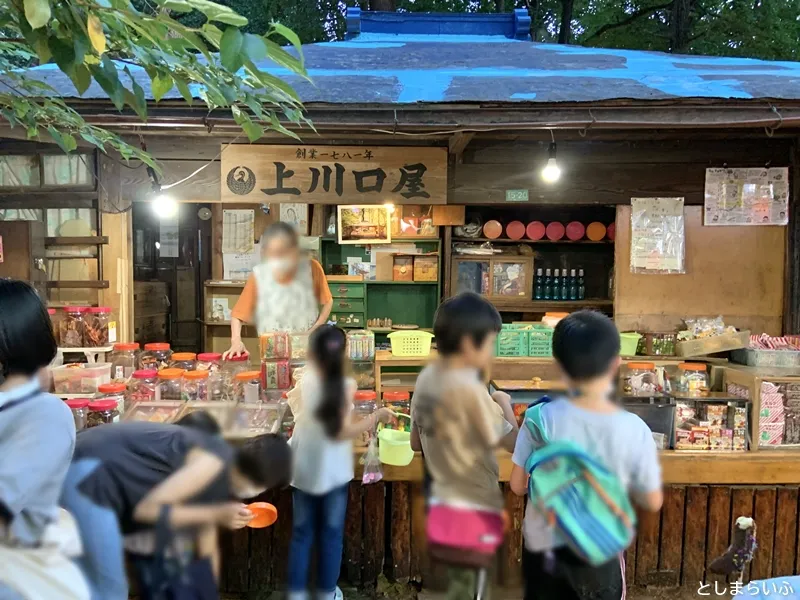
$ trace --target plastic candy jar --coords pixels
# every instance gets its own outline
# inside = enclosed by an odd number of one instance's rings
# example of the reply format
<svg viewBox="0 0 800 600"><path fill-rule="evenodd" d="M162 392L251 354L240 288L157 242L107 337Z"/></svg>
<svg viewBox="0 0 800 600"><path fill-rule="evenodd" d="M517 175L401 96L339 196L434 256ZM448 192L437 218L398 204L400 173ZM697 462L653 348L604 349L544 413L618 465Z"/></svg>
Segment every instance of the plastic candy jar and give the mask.
<svg viewBox="0 0 800 600"><path fill-rule="evenodd" d="M186 371L195 371L197 355L195 353L187 352L176 352L171 355L169 368L177 368Z"/></svg>
<svg viewBox="0 0 800 600"><path fill-rule="evenodd" d="M127 381L138 367L138 359L139 343L118 343L114 345L114 350L110 356L111 368L111 379L118 381Z"/></svg>
<svg viewBox="0 0 800 600"><path fill-rule="evenodd" d="M117 401L113 399L101 399L90 402L88 406L87 428L89 428L101 425L114 423L119 420L119 412L117 408Z"/></svg>
<svg viewBox="0 0 800 600"><path fill-rule="evenodd" d="M140 369L154 369L159 370L168 368L171 355L170 345L167 343L149 343L144 345L144 352L140 355L139 366Z"/></svg>
<svg viewBox="0 0 800 600"><path fill-rule="evenodd" d="M128 400L130 405L141 402L151 402L155 401L156 387L157 386L158 374L155 369L135 370L128 383Z"/></svg>
<svg viewBox="0 0 800 600"><path fill-rule="evenodd" d="M85 315L88 310L88 307L65 307L64 312L64 316L60 323L60 343L62 347L73 348L79 348L84 347Z"/></svg>
<svg viewBox="0 0 800 600"><path fill-rule="evenodd" d="M701 363L691 363L685 362L678 365L679 375L677 382L677 391L689 395L701 395L701 393L707 391L709 387L709 379L705 364Z"/></svg>
<svg viewBox="0 0 800 600"><path fill-rule="evenodd" d="M116 341L116 324L112 325L111 316L111 308L107 307L93 307L88 309L88 313L85 317L85 322L84 343L86 347L104 347Z"/></svg>
<svg viewBox="0 0 800 600"><path fill-rule="evenodd" d="M99 385L97 389L96 399L112 399L116 401L119 412L124 413L126 404L126 398L127 386L123 383L112 382Z"/></svg>
<svg viewBox="0 0 800 600"><path fill-rule="evenodd" d="M181 383L183 372L181 369L168 369L158 370L158 382L156 388L156 396L155 400L158 402L166 400L171 400L176 401L181 400Z"/></svg>
<svg viewBox="0 0 800 600"><path fill-rule="evenodd" d="M221 361L222 355L219 353L201 353L197 355L196 370L210 371L215 373L221 370Z"/></svg>
<svg viewBox="0 0 800 600"><path fill-rule="evenodd" d="M86 428L87 424L88 408L90 401L89 399L71 399L64 402L70 408L75 422L76 432Z"/></svg>
<svg viewBox="0 0 800 600"><path fill-rule="evenodd" d="M406 391L389 391L383 393L383 398L384 406L395 412L404 414L410 416L410 393ZM410 431L411 427L410 423L410 419L398 418L392 423L386 424L385 427L392 429L396 429Z"/></svg>
<svg viewBox="0 0 800 600"><path fill-rule="evenodd" d="M358 422L367 417L373 414L377 407L377 392L369 390L356 391L354 398L353 421ZM374 431L370 430L364 432L353 440L354 447L361 447L366 448L369 444L372 438Z"/></svg>
<svg viewBox="0 0 800 600"><path fill-rule="evenodd" d="M250 370L250 357L247 355L239 355L241 356L229 357L222 361L221 366L223 372L229 381L232 381L237 373Z"/></svg>
<svg viewBox="0 0 800 600"><path fill-rule="evenodd" d="M182 376L181 399L186 402L206 402L209 398L208 394L209 376L209 371L195 371L185 371Z"/></svg>
<svg viewBox="0 0 800 600"><path fill-rule="evenodd" d="M639 396L649 396L660 393L655 364L651 362L632 362L625 364L625 372L623 378L623 393L626 395Z"/></svg>
<svg viewBox="0 0 800 600"><path fill-rule="evenodd" d="M236 402L243 403L257 403L261 401L260 392L261 376L261 372L257 371L244 371L237 374L234 379L233 396Z"/></svg>

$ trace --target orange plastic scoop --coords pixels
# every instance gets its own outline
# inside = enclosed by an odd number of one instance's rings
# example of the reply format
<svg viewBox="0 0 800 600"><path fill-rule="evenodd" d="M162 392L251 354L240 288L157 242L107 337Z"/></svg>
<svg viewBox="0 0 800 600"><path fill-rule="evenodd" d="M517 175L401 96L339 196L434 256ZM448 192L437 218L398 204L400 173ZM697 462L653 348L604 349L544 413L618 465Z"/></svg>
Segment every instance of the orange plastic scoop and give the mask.
<svg viewBox="0 0 800 600"><path fill-rule="evenodd" d="M247 508L255 515L248 524L247 526L253 528L263 528L268 527L275 523L278 517L277 509L274 505L264 502L256 502L248 505Z"/></svg>

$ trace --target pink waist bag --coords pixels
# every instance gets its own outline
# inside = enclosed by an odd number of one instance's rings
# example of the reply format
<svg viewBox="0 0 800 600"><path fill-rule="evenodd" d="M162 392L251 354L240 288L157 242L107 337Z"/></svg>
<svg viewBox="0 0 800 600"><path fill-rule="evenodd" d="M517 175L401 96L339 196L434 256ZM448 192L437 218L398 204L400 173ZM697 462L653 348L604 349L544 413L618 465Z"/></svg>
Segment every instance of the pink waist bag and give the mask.
<svg viewBox="0 0 800 600"><path fill-rule="evenodd" d="M430 506L427 519L427 535L430 555L435 559L446 564L482 568L489 566L498 548L503 543L504 523L502 515L489 511L454 507L443 505Z"/></svg>

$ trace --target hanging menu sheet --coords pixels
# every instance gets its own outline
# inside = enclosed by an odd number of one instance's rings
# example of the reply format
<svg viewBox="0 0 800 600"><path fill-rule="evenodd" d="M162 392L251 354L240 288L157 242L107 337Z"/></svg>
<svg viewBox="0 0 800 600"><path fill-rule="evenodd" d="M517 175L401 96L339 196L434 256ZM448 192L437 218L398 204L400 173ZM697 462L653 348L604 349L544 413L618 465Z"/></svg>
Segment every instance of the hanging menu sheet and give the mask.
<svg viewBox="0 0 800 600"><path fill-rule="evenodd" d="M779 168L706 168L704 219L704 226L745 225L787 225L789 188L788 183L788 167Z"/></svg>
<svg viewBox="0 0 800 600"><path fill-rule="evenodd" d="M685 253L684 198L631 198L631 254L630 258L631 272L643 274L673 274L685 272L684 259Z"/></svg>

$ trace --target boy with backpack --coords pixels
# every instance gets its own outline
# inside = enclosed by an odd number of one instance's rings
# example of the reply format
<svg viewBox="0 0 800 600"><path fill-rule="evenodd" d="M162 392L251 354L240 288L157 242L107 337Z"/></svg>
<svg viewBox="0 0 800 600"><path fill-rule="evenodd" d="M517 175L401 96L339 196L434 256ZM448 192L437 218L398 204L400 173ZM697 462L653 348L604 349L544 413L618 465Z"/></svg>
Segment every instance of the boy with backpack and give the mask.
<svg viewBox="0 0 800 600"><path fill-rule="evenodd" d="M510 486L517 495L529 495L523 526L524 539L523 568L526 600L619 600L624 597L624 567L621 554L634 538L635 516L630 499L644 510L659 511L663 500L660 464L650 429L639 417L620 408L612 399L616 374L621 361L619 334L613 322L601 313L586 310L573 313L558 323L553 334L553 354L568 385L568 397L539 403L528 409L514 452Z"/></svg>

